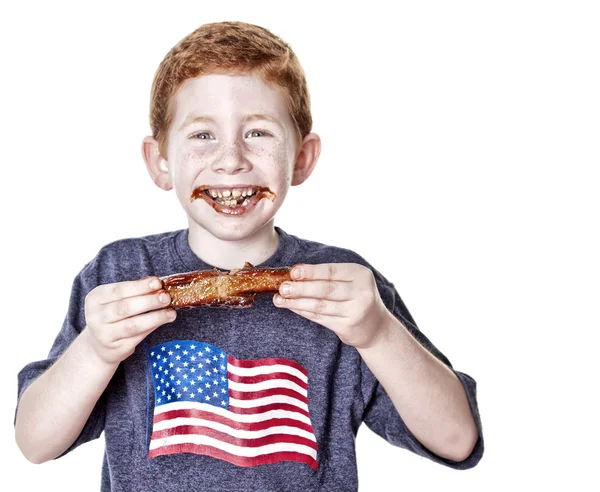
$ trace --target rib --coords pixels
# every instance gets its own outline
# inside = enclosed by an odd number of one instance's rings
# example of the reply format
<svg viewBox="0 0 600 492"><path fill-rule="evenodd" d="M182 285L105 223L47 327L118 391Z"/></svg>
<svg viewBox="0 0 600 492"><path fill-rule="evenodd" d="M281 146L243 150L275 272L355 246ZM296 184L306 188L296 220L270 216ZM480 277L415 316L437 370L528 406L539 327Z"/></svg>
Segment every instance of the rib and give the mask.
<svg viewBox="0 0 600 492"><path fill-rule="evenodd" d="M289 267L270 268L266 267L255 267L247 261L243 268L224 272L217 269L196 271L165 276L160 278L164 288L171 297L171 302L170 306L176 309L185 309L197 307L219 307L242 308L253 306L256 295L276 294L280 286L285 280L291 280Z"/></svg>

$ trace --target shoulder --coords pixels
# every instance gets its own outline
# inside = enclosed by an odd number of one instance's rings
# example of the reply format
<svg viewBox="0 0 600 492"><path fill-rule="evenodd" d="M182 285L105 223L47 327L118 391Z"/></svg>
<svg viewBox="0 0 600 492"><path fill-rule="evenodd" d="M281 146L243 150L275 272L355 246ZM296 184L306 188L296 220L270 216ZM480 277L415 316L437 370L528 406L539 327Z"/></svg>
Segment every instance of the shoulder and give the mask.
<svg viewBox="0 0 600 492"><path fill-rule="evenodd" d="M355 263L364 266L372 271L376 281L379 285L392 286L392 284L360 254L348 248L330 245L315 241L302 238L289 234L288 235L295 243L295 262L300 263L316 264L325 263Z"/></svg>
<svg viewBox="0 0 600 492"><path fill-rule="evenodd" d="M153 267L162 256L169 257L172 251L174 238L184 231L171 231L152 235L119 239L111 242L101 247L96 255L82 270L81 275L92 275L97 277L99 282L103 283L134 279L153 274Z"/></svg>

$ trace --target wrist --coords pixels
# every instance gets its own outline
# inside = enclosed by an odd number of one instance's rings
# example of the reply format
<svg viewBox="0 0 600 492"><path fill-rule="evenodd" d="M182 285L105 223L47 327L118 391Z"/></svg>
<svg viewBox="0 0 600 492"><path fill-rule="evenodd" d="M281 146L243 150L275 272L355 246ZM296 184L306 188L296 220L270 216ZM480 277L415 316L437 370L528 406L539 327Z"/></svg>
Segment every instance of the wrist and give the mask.
<svg viewBox="0 0 600 492"><path fill-rule="evenodd" d="M110 361L103 357L98 349L98 342L94 339L92 334L86 327L77 338L81 350L80 352L83 359L101 369L108 370L114 372L118 366L120 362Z"/></svg>

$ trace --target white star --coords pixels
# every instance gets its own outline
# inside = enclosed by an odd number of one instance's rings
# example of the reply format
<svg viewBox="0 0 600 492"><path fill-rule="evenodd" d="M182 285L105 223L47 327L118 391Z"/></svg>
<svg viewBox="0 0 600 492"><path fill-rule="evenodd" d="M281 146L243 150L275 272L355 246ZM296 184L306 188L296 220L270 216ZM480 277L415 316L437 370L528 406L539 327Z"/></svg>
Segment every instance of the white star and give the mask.
<svg viewBox="0 0 600 492"><path fill-rule="evenodd" d="M153 364L153 367L157 367L155 366L157 365L155 361Z"/></svg>
<svg viewBox="0 0 600 492"><path fill-rule="evenodd" d="M162 396L165 396L166 392L164 389L162 392Z"/></svg>
<svg viewBox="0 0 600 492"><path fill-rule="evenodd" d="M182 394L181 396L181 393L178 393L177 396L177 398L181 398Z"/></svg>
<svg viewBox="0 0 600 492"><path fill-rule="evenodd" d="M200 375L196 378L200 381L204 380L203 379L203 377L204 376Z"/></svg>
<svg viewBox="0 0 600 492"><path fill-rule="evenodd" d="M175 392L175 388L173 387L171 390L172 394L173 393Z"/></svg>
<svg viewBox="0 0 600 492"><path fill-rule="evenodd" d="M220 355L221 358L224 358L224 354L222 352Z"/></svg>
<svg viewBox="0 0 600 492"><path fill-rule="evenodd" d="M167 395L167 399L170 400L171 400L171 395Z"/></svg>
<svg viewBox="0 0 600 492"><path fill-rule="evenodd" d="M221 390L222 393L226 393L226 391L223 387Z"/></svg>
<svg viewBox="0 0 600 492"><path fill-rule="evenodd" d="M211 349L207 346L205 349L207 352L211 352Z"/></svg>
<svg viewBox="0 0 600 492"><path fill-rule="evenodd" d="M224 365L222 365L219 367L223 370L225 370L226 369Z"/></svg>
<svg viewBox="0 0 600 492"><path fill-rule="evenodd" d="M159 371L162 371L162 366L159 366L158 370L159 368Z"/></svg>
<svg viewBox="0 0 600 492"><path fill-rule="evenodd" d="M183 352L183 355L187 355L188 353L187 349L186 351L185 349Z"/></svg>
<svg viewBox="0 0 600 492"><path fill-rule="evenodd" d="M227 404L225 403L227 402L223 401L222 400L221 405L225 406Z"/></svg>
<svg viewBox="0 0 600 492"><path fill-rule="evenodd" d="M186 367L188 366L188 362L187 361L183 363L183 366Z"/></svg>
<svg viewBox="0 0 600 492"><path fill-rule="evenodd" d="M199 363L198 362L197 367L202 368L203 368L203 364L201 363Z"/></svg>
<svg viewBox="0 0 600 492"><path fill-rule="evenodd" d="M191 393L190 396L190 398L194 398L195 394L194 396L194 393Z"/></svg>
<svg viewBox="0 0 600 492"><path fill-rule="evenodd" d="M175 346L176 349L179 349L180 347L179 343L178 345L177 343Z"/></svg>
<svg viewBox="0 0 600 492"><path fill-rule="evenodd" d="M213 383L214 385L218 385L218 381L216 380L214 380Z"/></svg>
<svg viewBox="0 0 600 492"><path fill-rule="evenodd" d="M213 368L213 372L216 373L218 372L218 369L217 368Z"/></svg>
<svg viewBox="0 0 600 492"><path fill-rule="evenodd" d="M208 388L210 388L210 386L211 388L210 383L205 383L205 387Z"/></svg>
<svg viewBox="0 0 600 492"><path fill-rule="evenodd" d="M169 370L167 369L165 369L164 373L166 376L169 372Z"/></svg>
<svg viewBox="0 0 600 492"><path fill-rule="evenodd" d="M205 362L209 364L211 363L211 360L207 358L206 360L205 358Z"/></svg>
<svg viewBox="0 0 600 492"><path fill-rule="evenodd" d="M216 361L218 360L216 356L213 356L213 360Z"/></svg>
<svg viewBox="0 0 600 492"><path fill-rule="evenodd" d="M149 354L152 356L154 356L154 351L153 351Z"/></svg>
<svg viewBox="0 0 600 492"><path fill-rule="evenodd" d="M160 350L165 351L166 350L164 346L160 348L162 349Z"/></svg>
<svg viewBox="0 0 600 492"><path fill-rule="evenodd" d="M179 367L177 367L176 370L176 372L179 372L177 373L181 372L182 369Z"/></svg>
<svg viewBox="0 0 600 492"><path fill-rule="evenodd" d="M170 364L169 362L169 367L171 367L171 369L174 365L175 364L171 362Z"/></svg>
<svg viewBox="0 0 600 492"><path fill-rule="evenodd" d="M218 394L215 392L213 392L213 396L216 397L218 397Z"/></svg>
<svg viewBox="0 0 600 492"><path fill-rule="evenodd" d="M195 356L191 356L190 360L193 361L197 360L196 359L196 357Z"/></svg>
<svg viewBox="0 0 600 492"><path fill-rule="evenodd" d="M169 356L173 355L173 351L169 351L168 354Z"/></svg>
<svg viewBox="0 0 600 492"><path fill-rule="evenodd" d="M171 375L170 378L172 380L174 380L175 376L173 375Z"/></svg>
<svg viewBox="0 0 600 492"><path fill-rule="evenodd" d="M168 381L165 386L168 388L170 385L170 384Z"/></svg>
<svg viewBox="0 0 600 492"><path fill-rule="evenodd" d="M157 386L157 391L160 391L161 387L162 386Z"/></svg>
<svg viewBox="0 0 600 492"><path fill-rule="evenodd" d="M211 376L211 373L208 369L205 374L208 376Z"/></svg>
<svg viewBox="0 0 600 492"><path fill-rule="evenodd" d="M203 354L201 351L196 354L200 357L204 355Z"/></svg>
<svg viewBox="0 0 600 492"><path fill-rule="evenodd" d="M194 373L195 372L195 368L192 367L190 370L191 373Z"/></svg>
<svg viewBox="0 0 600 492"><path fill-rule="evenodd" d="M198 388L197 392L199 393L203 393L203 389L202 388Z"/></svg>
<svg viewBox="0 0 600 492"><path fill-rule="evenodd" d="M176 357L176 360L180 360L181 358L178 354Z"/></svg>
<svg viewBox="0 0 600 492"><path fill-rule="evenodd" d="M187 379L188 375L186 374L184 374L183 377L185 379Z"/></svg>
<svg viewBox="0 0 600 492"><path fill-rule="evenodd" d="M158 398L157 401L159 403L161 403L161 398Z"/></svg>
<svg viewBox="0 0 600 492"><path fill-rule="evenodd" d="M164 378L161 378L160 381L162 383L164 383Z"/></svg>
<svg viewBox="0 0 600 492"><path fill-rule="evenodd" d="M191 344L193 345L190 345L190 347L193 351L195 349L195 345Z"/></svg>
<svg viewBox="0 0 600 492"><path fill-rule="evenodd" d="M191 380L190 383L191 385L195 385L195 381L193 380Z"/></svg>
<svg viewBox="0 0 600 492"><path fill-rule="evenodd" d="M167 359L165 358L163 358L162 362L163 360L163 363L166 363Z"/></svg>
<svg viewBox="0 0 600 492"><path fill-rule="evenodd" d="M156 374L155 377L157 380L159 378L159 374Z"/></svg>
<svg viewBox="0 0 600 492"><path fill-rule="evenodd" d="M180 385L181 383L180 379L179 381L178 379L176 382L177 385Z"/></svg>
<svg viewBox="0 0 600 492"><path fill-rule="evenodd" d="M186 388L185 386L183 389L184 392L187 392L188 390L187 386Z"/></svg>
<svg viewBox="0 0 600 492"><path fill-rule="evenodd" d="M221 376L221 381L225 381L225 377L223 376Z"/></svg>
<svg viewBox="0 0 600 492"><path fill-rule="evenodd" d="M206 395L205 400L209 401L210 400L210 396L208 395Z"/></svg>
<svg viewBox="0 0 600 492"><path fill-rule="evenodd" d="M157 354L156 357L158 359L162 358L161 357L160 354Z"/></svg>

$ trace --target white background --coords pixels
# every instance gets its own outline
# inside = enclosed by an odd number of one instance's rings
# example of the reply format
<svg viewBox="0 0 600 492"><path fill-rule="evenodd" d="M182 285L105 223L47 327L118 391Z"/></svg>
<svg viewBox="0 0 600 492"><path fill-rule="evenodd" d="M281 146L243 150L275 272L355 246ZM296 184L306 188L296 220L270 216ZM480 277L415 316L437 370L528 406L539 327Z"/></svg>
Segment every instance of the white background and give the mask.
<svg viewBox="0 0 600 492"><path fill-rule="evenodd" d="M263 25L292 44L306 71L313 102L314 130L323 137L323 154L313 175L304 185L292 189L276 223L294 235L356 250L394 283L420 327L458 369L476 378L486 444L485 456L474 470L454 471L393 447L363 427L357 438L360 490L419 490L474 491L559 489L583 491L598 490L598 380L597 358L599 251L600 16L597 2L547 1L397 2L394 10L385 2L106 2L3 2L0 13L2 184L2 354L5 389L1 406L2 480L20 490L99 490L103 441L90 443L58 461L36 466L26 461L14 443L13 428L17 371L30 360L44 359L66 313L72 279L103 245L116 239L179 229L187 224L174 194L161 191L149 179L140 153L142 138L149 133L148 112L151 81L158 64L174 44L202 23L237 19Z"/></svg>

